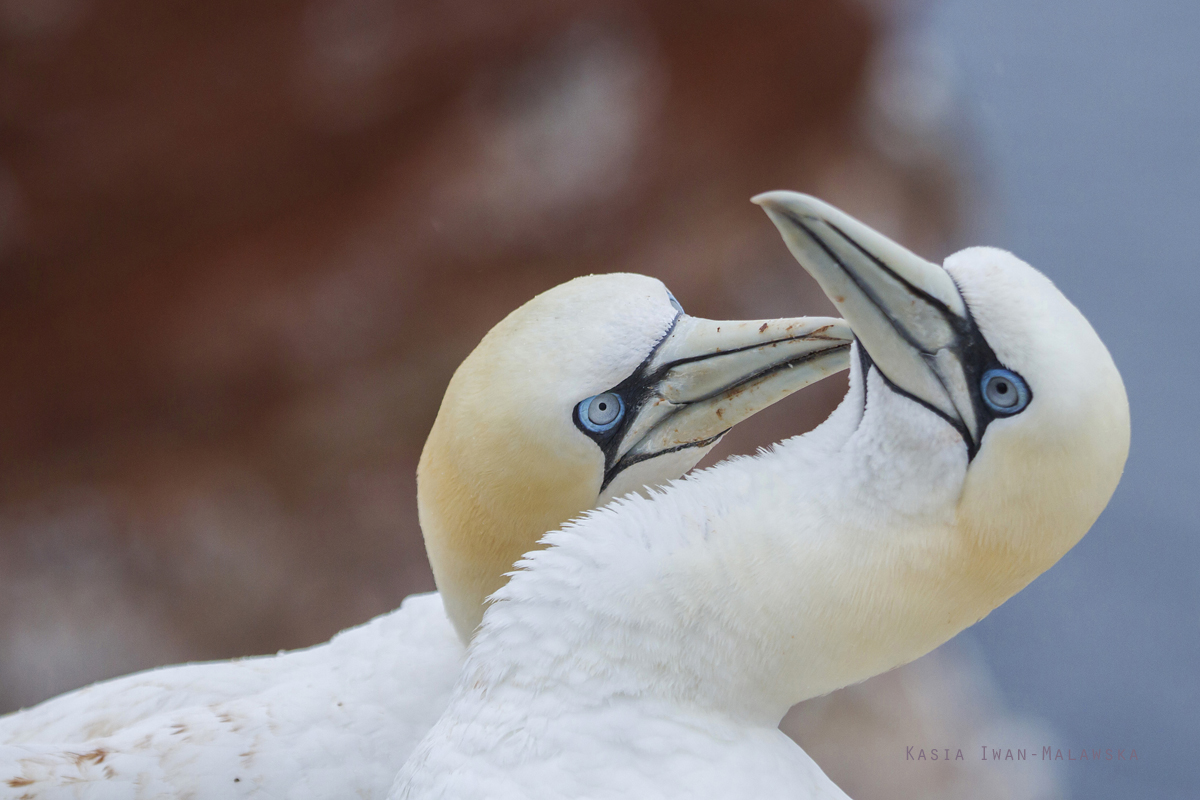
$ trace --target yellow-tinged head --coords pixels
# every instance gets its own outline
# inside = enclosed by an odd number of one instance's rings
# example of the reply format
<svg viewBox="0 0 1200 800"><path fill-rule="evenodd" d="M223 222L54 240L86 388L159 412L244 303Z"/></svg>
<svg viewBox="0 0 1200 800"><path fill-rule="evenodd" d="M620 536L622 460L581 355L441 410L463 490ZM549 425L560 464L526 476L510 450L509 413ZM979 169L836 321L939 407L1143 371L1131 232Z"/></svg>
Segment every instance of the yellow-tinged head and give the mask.
<svg viewBox="0 0 1200 800"><path fill-rule="evenodd" d="M849 332L838 319L818 318L721 322L688 317L660 281L639 275L615 274L578 278L537 296L497 324L460 366L450 382L418 466L418 508L427 551L447 612L465 642L481 619L486 598L502 585L517 558L536 547L543 534L611 497L674 480L692 467L733 425L804 386L847 367Z"/></svg>

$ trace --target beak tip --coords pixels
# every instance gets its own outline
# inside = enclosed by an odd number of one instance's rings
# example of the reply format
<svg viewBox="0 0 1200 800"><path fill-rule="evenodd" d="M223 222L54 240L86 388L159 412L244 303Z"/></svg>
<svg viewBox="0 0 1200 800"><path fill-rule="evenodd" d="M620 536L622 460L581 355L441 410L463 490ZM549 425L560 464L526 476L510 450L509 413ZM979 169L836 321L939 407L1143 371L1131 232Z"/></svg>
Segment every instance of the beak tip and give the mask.
<svg viewBox="0 0 1200 800"><path fill-rule="evenodd" d="M819 221L826 220L832 217L836 218L841 212L818 198L810 195L788 190L774 190L755 195L750 201L770 212L771 210L786 211L793 215Z"/></svg>
<svg viewBox="0 0 1200 800"><path fill-rule="evenodd" d="M763 192L756 195L751 198L751 202L762 207L768 211L781 205L785 197L794 193L782 190L772 190L774 191Z"/></svg>

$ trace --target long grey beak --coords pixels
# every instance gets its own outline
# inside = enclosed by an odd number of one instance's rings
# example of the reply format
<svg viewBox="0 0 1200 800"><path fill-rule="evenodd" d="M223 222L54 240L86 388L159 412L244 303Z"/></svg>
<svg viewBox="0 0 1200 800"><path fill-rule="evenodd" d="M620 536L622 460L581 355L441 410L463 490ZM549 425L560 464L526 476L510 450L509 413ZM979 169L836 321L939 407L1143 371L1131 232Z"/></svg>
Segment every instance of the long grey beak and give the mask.
<svg viewBox="0 0 1200 800"><path fill-rule="evenodd" d="M715 321L679 314L674 325L642 367L614 391L629 398L635 412L616 440L603 444L607 457L602 497L614 497L652 482L637 465L668 455L691 462L673 474L685 472L734 425L812 383L847 368L853 333L841 319L820 317L746 321Z"/></svg>
<svg viewBox="0 0 1200 800"><path fill-rule="evenodd" d="M943 268L924 259L852 217L814 197L787 191L774 191L754 196L780 231L791 253L817 281L849 323L867 356L892 388L937 412L959 430L973 458L990 417L980 397L980 376L997 360L977 328L954 281Z"/></svg>

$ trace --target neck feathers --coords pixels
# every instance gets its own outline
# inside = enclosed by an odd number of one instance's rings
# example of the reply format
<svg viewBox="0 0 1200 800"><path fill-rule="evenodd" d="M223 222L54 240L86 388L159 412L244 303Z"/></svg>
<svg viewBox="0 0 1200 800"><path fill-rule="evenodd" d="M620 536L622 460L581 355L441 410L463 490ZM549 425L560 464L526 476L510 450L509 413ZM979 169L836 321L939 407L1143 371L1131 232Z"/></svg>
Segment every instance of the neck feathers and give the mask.
<svg viewBox="0 0 1200 800"><path fill-rule="evenodd" d="M752 458L736 458L675 483L651 498L631 497L594 512L546 537L547 549L529 554L487 615L470 654L460 690L522 692L553 698L557 708L599 706L625 696L653 700L693 713L718 713L756 724L775 725L789 706L918 658L983 616L1034 577L1013 554L982 546L957 519L957 500L967 466L965 449L943 441L958 434L933 414L919 414L908 427L896 425L890 404L908 401L871 383L864 397L861 376L854 375L849 396L824 426ZM909 407L901 419L914 419Z"/></svg>

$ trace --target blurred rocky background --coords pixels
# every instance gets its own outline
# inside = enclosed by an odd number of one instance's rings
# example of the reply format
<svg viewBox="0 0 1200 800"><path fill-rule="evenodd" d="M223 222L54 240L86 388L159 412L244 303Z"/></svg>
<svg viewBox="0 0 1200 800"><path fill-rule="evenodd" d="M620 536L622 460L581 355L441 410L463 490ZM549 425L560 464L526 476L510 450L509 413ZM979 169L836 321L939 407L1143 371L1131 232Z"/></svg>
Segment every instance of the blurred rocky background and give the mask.
<svg viewBox="0 0 1200 800"><path fill-rule="evenodd" d="M821 195L933 259L966 244L986 193L974 168L974 142L946 63L903 32L923 4L858 0L719 2L514 0L267 0L258 3L127 0L0 0L0 712L97 680L160 664L261 653L313 644L433 587L416 520L414 466L450 374L488 328L533 294L582 273L634 270L664 279L692 314L725 319L829 312L749 196L784 186ZM971 643L953 645L910 667L796 709L783 726L856 798L1050 798L1063 790L1047 765L980 770L975 749L991 738L1045 740L1039 721L1009 714ZM841 377L808 390L737 428L716 456L742 452L815 426L845 391ZM906 745L971 748L966 763L906 763Z"/></svg>

